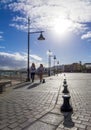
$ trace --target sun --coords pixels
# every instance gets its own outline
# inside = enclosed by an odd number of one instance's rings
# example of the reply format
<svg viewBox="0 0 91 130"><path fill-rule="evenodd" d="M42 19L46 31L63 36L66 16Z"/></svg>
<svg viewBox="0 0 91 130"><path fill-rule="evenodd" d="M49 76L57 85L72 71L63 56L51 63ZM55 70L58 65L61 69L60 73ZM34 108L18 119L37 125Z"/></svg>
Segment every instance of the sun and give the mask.
<svg viewBox="0 0 91 130"><path fill-rule="evenodd" d="M69 20L65 19L63 20L56 20L54 25L54 29L53 29L56 34L60 35L64 35L65 34L70 30L71 26L71 22Z"/></svg>

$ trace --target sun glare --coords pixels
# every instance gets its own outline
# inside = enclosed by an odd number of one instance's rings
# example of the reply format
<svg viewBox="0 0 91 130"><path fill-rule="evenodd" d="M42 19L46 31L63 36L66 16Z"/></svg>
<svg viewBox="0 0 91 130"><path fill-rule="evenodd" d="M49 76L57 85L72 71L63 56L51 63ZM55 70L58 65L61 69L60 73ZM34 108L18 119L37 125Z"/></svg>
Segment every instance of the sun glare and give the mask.
<svg viewBox="0 0 91 130"><path fill-rule="evenodd" d="M57 35L62 35L66 34L69 30L71 26L71 22L68 20L57 20L56 22L55 20L54 29L55 33L59 34Z"/></svg>

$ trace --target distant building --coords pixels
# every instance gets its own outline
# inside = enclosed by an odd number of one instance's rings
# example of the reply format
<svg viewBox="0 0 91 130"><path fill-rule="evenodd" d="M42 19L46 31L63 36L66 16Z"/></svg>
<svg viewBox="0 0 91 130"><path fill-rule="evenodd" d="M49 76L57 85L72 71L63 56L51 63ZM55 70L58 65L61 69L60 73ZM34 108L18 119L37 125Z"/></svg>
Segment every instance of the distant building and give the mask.
<svg viewBox="0 0 91 130"><path fill-rule="evenodd" d="M86 73L87 72L91 72L91 63L86 63L84 64L85 68Z"/></svg>
<svg viewBox="0 0 91 130"><path fill-rule="evenodd" d="M84 64L86 68L91 68L91 63L86 63Z"/></svg>
<svg viewBox="0 0 91 130"><path fill-rule="evenodd" d="M72 72L72 65L70 64L66 65L64 65L64 72Z"/></svg>
<svg viewBox="0 0 91 130"><path fill-rule="evenodd" d="M82 65L79 63L71 63L73 64L64 65L64 71L67 72L81 72L82 70Z"/></svg>
<svg viewBox="0 0 91 130"><path fill-rule="evenodd" d="M81 64L79 63L73 63L72 66L72 71L75 72L80 72L81 70Z"/></svg>
<svg viewBox="0 0 91 130"><path fill-rule="evenodd" d="M77 63L67 64L66 64L55 66L55 73L66 72L87 72L91 73L91 63L87 63L83 64L82 63L81 61ZM51 69L51 73L54 73L54 66L53 66L49 69ZM45 69L48 71L48 68Z"/></svg>

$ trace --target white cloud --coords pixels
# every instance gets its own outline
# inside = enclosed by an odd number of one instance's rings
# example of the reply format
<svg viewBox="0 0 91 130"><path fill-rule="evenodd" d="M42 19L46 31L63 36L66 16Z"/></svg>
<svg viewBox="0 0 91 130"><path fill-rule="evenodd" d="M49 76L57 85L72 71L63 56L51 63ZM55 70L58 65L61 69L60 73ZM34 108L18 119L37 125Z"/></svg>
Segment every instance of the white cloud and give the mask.
<svg viewBox="0 0 91 130"><path fill-rule="evenodd" d="M25 67L26 65L26 59L25 61L23 58L24 57L19 56L21 55L17 54L9 53L4 52L0 52L0 68L3 68L1 69L6 68L14 69L18 67L19 68ZM20 60L20 58L20 57L22 57L21 58ZM21 59L22 59L23 59L22 61Z"/></svg>
<svg viewBox="0 0 91 130"><path fill-rule="evenodd" d="M15 28L22 30L26 30L27 28L27 20L26 20L29 15L31 22L31 28L42 29L49 30L53 28L56 23L56 20L60 20L59 21L66 19L64 20L69 20L70 23L71 21L70 31L73 31L77 33L79 32L82 33L88 29L87 24L84 24L82 23L91 22L91 0L66 0L68 1L62 0L43 0L45 1L41 0L18 0L18 2L11 2L11 0L10 0L10 4L8 4L8 7L15 12L19 12L18 11L22 14L23 17L19 16L17 16L13 18L13 22L17 22L18 23L9 24L13 27L17 27ZM19 22L22 22L20 25ZM5 0L4 1L5 3ZM9 3L9 0L8 1Z"/></svg>
<svg viewBox="0 0 91 130"><path fill-rule="evenodd" d="M14 19L11 21L17 21L15 22L19 21L17 22L23 22L21 21L26 22L27 22L27 19L22 17L17 16L12 18Z"/></svg>
<svg viewBox="0 0 91 130"><path fill-rule="evenodd" d="M2 52L0 52L0 68L8 68L12 69L19 68L26 68L27 66L27 53L17 53L19 52L14 53ZM39 64L37 63L42 61L42 58L36 55L30 55L31 59L31 63L30 64L33 62L37 62L35 63Z"/></svg>
<svg viewBox="0 0 91 130"><path fill-rule="evenodd" d="M22 60L26 61L26 55L23 55L17 52L15 53L10 53L4 52L0 52L0 56L7 57L18 61L22 61Z"/></svg>
<svg viewBox="0 0 91 130"><path fill-rule="evenodd" d="M82 39L91 39L91 31L87 32L87 33L82 35L81 38Z"/></svg>
<svg viewBox="0 0 91 130"><path fill-rule="evenodd" d="M30 55L31 57L32 58L38 61L42 61L42 58L36 55Z"/></svg>
<svg viewBox="0 0 91 130"><path fill-rule="evenodd" d="M10 24L11 27L14 27L18 29L19 30L26 31L27 30L27 26L23 25L20 25L16 23Z"/></svg>

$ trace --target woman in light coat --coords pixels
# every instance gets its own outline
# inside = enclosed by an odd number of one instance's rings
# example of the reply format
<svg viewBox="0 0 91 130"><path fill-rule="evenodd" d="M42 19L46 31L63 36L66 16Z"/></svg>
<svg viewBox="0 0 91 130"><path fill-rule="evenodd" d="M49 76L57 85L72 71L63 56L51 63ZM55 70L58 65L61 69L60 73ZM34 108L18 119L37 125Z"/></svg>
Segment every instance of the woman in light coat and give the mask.
<svg viewBox="0 0 91 130"><path fill-rule="evenodd" d="M38 76L39 74L40 84L42 82L43 78L44 69L43 64L40 64L39 68L38 69Z"/></svg>

